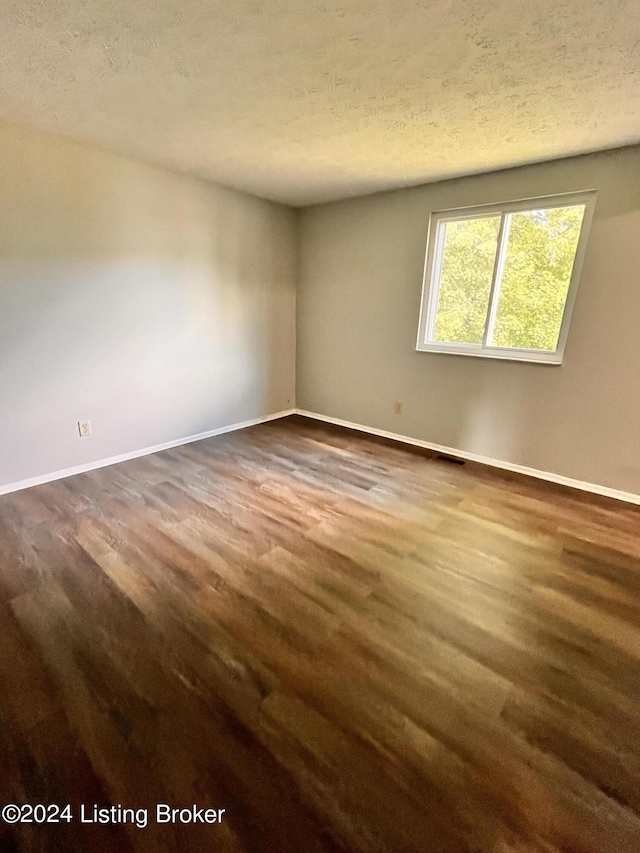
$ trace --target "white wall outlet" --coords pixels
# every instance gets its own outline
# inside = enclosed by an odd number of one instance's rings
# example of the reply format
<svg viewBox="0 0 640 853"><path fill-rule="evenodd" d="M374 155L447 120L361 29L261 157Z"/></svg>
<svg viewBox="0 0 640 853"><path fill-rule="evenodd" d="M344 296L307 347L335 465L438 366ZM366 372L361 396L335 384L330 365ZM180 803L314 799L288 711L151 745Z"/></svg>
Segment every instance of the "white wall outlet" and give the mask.
<svg viewBox="0 0 640 853"><path fill-rule="evenodd" d="M80 437L84 437L92 435L91 423L90 420L84 420L78 422L78 429Z"/></svg>
<svg viewBox="0 0 640 853"><path fill-rule="evenodd" d="M401 402L396 402L394 406L394 411L396 415L402 415L403 413L403 405L405 405Z"/></svg>

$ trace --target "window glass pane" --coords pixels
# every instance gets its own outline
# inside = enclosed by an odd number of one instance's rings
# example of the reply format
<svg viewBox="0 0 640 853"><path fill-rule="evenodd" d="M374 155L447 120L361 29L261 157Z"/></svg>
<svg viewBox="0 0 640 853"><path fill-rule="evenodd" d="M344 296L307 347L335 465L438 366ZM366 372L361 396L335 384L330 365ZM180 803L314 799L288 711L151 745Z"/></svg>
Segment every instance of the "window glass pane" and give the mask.
<svg viewBox="0 0 640 853"><path fill-rule="evenodd" d="M501 217L498 215L447 223L439 227L446 228L434 336L434 340L441 342L457 342L481 344L483 340Z"/></svg>
<svg viewBox="0 0 640 853"><path fill-rule="evenodd" d="M571 206L514 213L505 219L505 228L509 228L502 276L498 283L499 291L496 316L487 341L489 345L551 351L556 349L585 208L583 204Z"/></svg>

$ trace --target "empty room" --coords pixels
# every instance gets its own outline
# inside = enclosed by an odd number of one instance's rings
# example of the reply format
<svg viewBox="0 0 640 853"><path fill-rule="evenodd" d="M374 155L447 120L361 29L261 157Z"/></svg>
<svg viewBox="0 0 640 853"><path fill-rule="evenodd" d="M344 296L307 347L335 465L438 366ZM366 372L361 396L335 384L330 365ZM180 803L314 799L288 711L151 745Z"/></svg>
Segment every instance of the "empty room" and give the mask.
<svg viewBox="0 0 640 853"><path fill-rule="evenodd" d="M338 2L219 0L10 0L0 10L0 853L640 853L640 4L635 0L342 0Z"/></svg>

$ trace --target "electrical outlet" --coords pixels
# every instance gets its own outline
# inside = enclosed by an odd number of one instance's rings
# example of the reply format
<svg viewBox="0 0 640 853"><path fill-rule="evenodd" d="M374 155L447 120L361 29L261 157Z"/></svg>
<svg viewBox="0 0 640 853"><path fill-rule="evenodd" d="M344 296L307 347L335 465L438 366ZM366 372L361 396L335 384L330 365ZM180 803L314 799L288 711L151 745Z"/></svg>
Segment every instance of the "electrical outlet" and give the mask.
<svg viewBox="0 0 640 853"><path fill-rule="evenodd" d="M78 429L80 437L84 437L92 435L91 423L90 420L84 420L78 422Z"/></svg>
<svg viewBox="0 0 640 853"><path fill-rule="evenodd" d="M403 413L403 405L405 405L401 402L396 402L394 407L394 411L396 415L402 415Z"/></svg>

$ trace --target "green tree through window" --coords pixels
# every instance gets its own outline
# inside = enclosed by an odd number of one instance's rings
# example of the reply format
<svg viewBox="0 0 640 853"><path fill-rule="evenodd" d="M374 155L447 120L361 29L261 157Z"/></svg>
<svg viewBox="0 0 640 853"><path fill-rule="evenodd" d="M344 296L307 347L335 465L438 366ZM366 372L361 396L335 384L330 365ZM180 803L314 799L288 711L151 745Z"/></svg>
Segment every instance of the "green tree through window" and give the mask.
<svg viewBox="0 0 640 853"><path fill-rule="evenodd" d="M502 347L519 347L529 349L556 350L559 334L585 208L574 206L511 214L509 238L506 244L506 256L499 294L495 327L490 343Z"/></svg>
<svg viewBox="0 0 640 853"><path fill-rule="evenodd" d="M588 200L556 206L526 208L524 203L515 202L501 210L497 205L476 215L434 214L437 229L431 245L432 271L427 319L422 320L425 348L442 346L448 351L469 352L508 349L553 353L557 350ZM594 194L581 194L583 200Z"/></svg>
<svg viewBox="0 0 640 853"><path fill-rule="evenodd" d="M500 216L488 217L447 223L440 280L438 308L436 318L435 339L444 342L482 343L483 338L500 226Z"/></svg>

